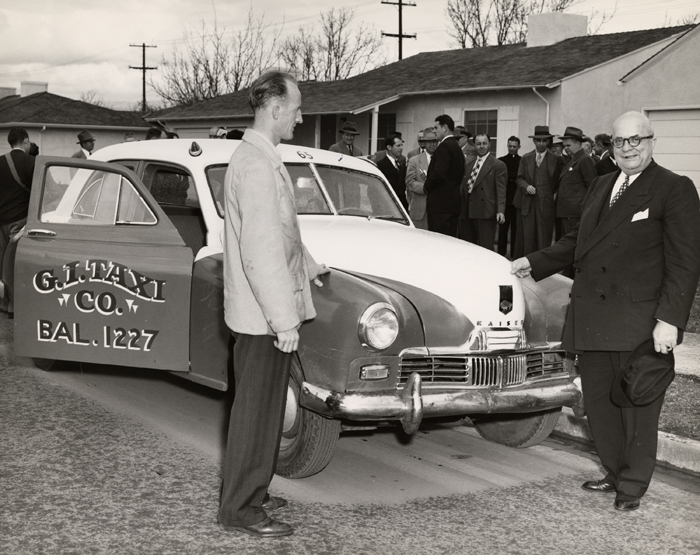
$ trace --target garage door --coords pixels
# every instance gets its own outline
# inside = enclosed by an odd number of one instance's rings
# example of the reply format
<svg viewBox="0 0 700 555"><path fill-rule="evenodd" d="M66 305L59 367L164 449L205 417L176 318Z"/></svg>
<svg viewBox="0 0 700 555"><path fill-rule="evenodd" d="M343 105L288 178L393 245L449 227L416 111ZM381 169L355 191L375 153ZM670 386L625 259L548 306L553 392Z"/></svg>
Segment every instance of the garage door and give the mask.
<svg viewBox="0 0 700 555"><path fill-rule="evenodd" d="M657 143L654 152L654 158L657 163L677 173L690 177L700 193L700 108L689 108L687 109L657 110L649 110L648 114L657 139Z"/></svg>

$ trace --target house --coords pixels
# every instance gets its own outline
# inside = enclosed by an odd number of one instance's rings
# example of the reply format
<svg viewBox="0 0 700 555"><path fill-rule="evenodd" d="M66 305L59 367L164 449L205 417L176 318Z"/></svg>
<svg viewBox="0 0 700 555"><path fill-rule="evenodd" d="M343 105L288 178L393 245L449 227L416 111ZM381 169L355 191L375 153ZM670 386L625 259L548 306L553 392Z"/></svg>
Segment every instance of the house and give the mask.
<svg viewBox="0 0 700 555"><path fill-rule="evenodd" d="M77 144L77 133L86 128L96 139L96 149L124 141L126 133L132 133L136 139L144 139L148 126L139 113L118 111L49 93L47 83L24 81L21 85L20 94L16 94L16 88L4 87L0 88L0 133L4 137L0 142L0 155L9 152L10 146L5 139L10 128L21 127L26 129L32 142L36 143L42 155L70 156L80 148Z"/></svg>
<svg viewBox="0 0 700 555"><path fill-rule="evenodd" d="M587 36L587 17L561 13L530 16L527 43L510 45L422 53L340 82L301 82L304 123L296 127L294 144L326 148L338 139L337 131L347 119L356 122L361 133L356 140L364 152L373 152L383 146L382 138L394 130L402 132L409 148L413 148L418 131L433 124L434 117L445 112L472 132L485 131L492 136L492 150L499 156L505 154L508 136L515 135L523 141L522 153L531 149L528 137L537 125L548 124L552 133L563 133L566 126L577 126L590 136L609 131L617 116L629 110L644 111L651 119L658 137L656 161L689 176L700 186L700 116L700 26L691 25ZM172 108L154 115L183 137L205 137L213 125L244 128L253 120L247 101L247 91L239 91L186 107Z"/></svg>

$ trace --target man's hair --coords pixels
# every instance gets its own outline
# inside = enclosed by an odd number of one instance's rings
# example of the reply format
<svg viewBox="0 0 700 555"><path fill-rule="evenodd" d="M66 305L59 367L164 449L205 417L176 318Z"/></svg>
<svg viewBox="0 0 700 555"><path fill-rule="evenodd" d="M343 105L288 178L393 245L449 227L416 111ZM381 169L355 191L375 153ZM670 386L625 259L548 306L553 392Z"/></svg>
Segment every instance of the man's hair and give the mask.
<svg viewBox="0 0 700 555"><path fill-rule="evenodd" d="M251 84L249 92L249 103L254 112L262 108L271 100L275 98L285 98L288 93L288 85L298 83L292 75L277 71L271 71L262 75Z"/></svg>
<svg viewBox="0 0 700 555"><path fill-rule="evenodd" d="M146 134L145 140L149 140L158 139L161 137L162 133L163 132L159 129L154 127L150 127Z"/></svg>
<svg viewBox="0 0 700 555"><path fill-rule="evenodd" d="M394 146L396 139L402 140L402 138L401 134L397 132L392 132L394 133L389 134L385 142L386 147L393 146Z"/></svg>
<svg viewBox="0 0 700 555"><path fill-rule="evenodd" d="M517 142L519 146L521 144L520 139L516 136L512 136L508 138L508 142L512 141L513 142Z"/></svg>
<svg viewBox="0 0 700 555"><path fill-rule="evenodd" d="M601 133L596 135L594 139L596 143L597 143L605 147L610 147L612 143L611 140L611 136L606 133Z"/></svg>
<svg viewBox="0 0 700 555"><path fill-rule="evenodd" d="M454 131L455 127L454 120L448 115L444 114L436 117L435 120L440 126L446 125L450 131Z"/></svg>
<svg viewBox="0 0 700 555"><path fill-rule="evenodd" d="M489 142L491 141L490 137L487 133L483 132L477 132L476 137L475 135L475 140L480 136L486 137L487 141Z"/></svg>
<svg viewBox="0 0 700 555"><path fill-rule="evenodd" d="M11 147L14 147L21 144L23 141L29 137L27 131L23 128L18 127L10 129L7 140Z"/></svg>

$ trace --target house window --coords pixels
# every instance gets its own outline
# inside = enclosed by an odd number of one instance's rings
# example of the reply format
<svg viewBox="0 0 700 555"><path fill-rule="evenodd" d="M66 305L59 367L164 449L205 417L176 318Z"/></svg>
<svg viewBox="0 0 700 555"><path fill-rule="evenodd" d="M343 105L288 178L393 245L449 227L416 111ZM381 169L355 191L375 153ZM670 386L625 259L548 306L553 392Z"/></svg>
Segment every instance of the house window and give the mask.
<svg viewBox="0 0 700 555"><path fill-rule="evenodd" d="M378 116L377 145L377 151L385 149L385 143L387 136L391 133L396 131L396 113L380 113ZM372 116L370 112L369 117L369 129L371 129Z"/></svg>
<svg viewBox="0 0 700 555"><path fill-rule="evenodd" d="M488 134L491 140L491 146L490 151L495 154L497 151L497 134L498 110L495 109L491 110L476 110L464 112L464 127L475 137L477 133L484 133Z"/></svg>

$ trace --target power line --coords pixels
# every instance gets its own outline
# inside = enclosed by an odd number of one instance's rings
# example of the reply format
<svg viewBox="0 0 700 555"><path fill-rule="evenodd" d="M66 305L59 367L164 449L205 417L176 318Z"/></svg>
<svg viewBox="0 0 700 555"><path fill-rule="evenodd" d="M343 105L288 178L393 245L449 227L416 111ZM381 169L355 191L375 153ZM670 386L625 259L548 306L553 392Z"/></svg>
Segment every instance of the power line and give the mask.
<svg viewBox="0 0 700 555"><path fill-rule="evenodd" d="M417 34L404 34L402 21L403 17L402 9L404 5L412 7L416 7L415 3L404 3L403 0L398 0L398 2L393 2L386 0L382 0L380 4L397 5L398 7L398 34L382 32L382 36L385 36L398 38L399 52L399 60L402 60L403 55L402 44L403 38L416 38Z"/></svg>
<svg viewBox="0 0 700 555"><path fill-rule="evenodd" d="M154 45L146 45L144 42L140 45L130 44L130 47L137 47L142 49L142 66L140 67L129 66L130 69L142 70L143 74L142 83L142 110L144 113L147 111L146 94L146 72L149 70L155 70L157 67L146 67L146 48L158 48Z"/></svg>

